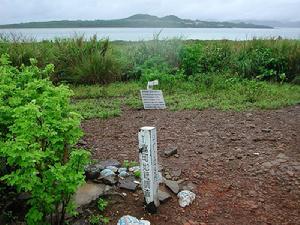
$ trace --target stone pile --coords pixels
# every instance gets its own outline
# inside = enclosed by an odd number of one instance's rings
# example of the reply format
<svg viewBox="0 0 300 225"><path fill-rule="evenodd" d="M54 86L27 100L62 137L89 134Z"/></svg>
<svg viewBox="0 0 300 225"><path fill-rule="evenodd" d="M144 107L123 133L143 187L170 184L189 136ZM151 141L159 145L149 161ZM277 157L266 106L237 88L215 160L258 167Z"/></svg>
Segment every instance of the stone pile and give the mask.
<svg viewBox="0 0 300 225"><path fill-rule="evenodd" d="M79 188L74 197L77 206L79 207L90 204L93 201L104 195L108 195L116 193L126 196L126 193L122 193L122 190L126 190L131 192L135 192L140 188L140 178L135 176L140 169L139 165L127 168L122 166L117 160L111 159L97 162L89 165L85 167L86 184ZM161 180L159 188L158 196L161 203L165 203L172 198L172 195L176 196L180 191L187 190L192 192L196 185L185 180L179 180L181 173L181 169L165 169L160 166L160 175L162 172L165 176Z"/></svg>

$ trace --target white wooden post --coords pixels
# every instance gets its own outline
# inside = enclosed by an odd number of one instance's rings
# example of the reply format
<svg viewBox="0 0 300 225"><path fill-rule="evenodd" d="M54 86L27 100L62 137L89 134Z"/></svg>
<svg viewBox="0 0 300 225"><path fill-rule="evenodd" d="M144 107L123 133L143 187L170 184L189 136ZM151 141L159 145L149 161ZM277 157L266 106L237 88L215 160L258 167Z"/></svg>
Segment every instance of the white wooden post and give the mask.
<svg viewBox="0 0 300 225"><path fill-rule="evenodd" d="M139 132L138 136L139 142L139 158L141 170L141 182L144 195L146 204L146 210L151 213L156 213L157 209L159 205L158 193L159 181L158 171L157 154L157 135L155 127L142 127Z"/></svg>

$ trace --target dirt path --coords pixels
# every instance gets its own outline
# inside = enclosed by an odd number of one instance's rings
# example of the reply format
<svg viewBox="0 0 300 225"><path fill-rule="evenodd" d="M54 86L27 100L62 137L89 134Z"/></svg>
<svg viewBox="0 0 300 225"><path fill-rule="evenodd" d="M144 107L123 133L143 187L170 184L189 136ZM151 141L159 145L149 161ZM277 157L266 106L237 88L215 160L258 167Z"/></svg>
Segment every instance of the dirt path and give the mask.
<svg viewBox="0 0 300 225"><path fill-rule="evenodd" d="M93 158L98 159L105 159L114 158L122 161L126 159L137 160L137 133L139 128L143 126L156 126L158 134L158 145L159 163L163 166L164 171L183 170L179 179L186 179L195 184L196 199L192 205L184 209L180 208L175 194L171 200L160 206L158 215L148 215L144 212L141 192L128 194L125 200L121 199L110 205L106 213L112 220L111 224L116 224L118 219L123 215L130 215L150 220L153 225L165 224L169 225L196 224L232 224L241 225L249 224L253 225L270 224L300 224L300 105L284 109L271 111L237 112L223 112L210 110L200 111L184 111L180 112L160 111L131 110L125 109L121 117L105 120L91 120L83 122L83 127L86 133L85 140L93 151ZM179 157L165 158L161 156L163 150L170 146L175 146L178 150Z"/></svg>

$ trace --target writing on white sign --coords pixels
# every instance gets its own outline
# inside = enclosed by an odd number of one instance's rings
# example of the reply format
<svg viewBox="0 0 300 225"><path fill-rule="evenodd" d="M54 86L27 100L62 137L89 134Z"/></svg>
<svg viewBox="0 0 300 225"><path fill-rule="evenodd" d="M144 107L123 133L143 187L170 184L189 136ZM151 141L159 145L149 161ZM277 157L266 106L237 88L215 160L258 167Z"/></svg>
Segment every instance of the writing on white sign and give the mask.
<svg viewBox="0 0 300 225"><path fill-rule="evenodd" d="M166 107L163 95L161 90L141 90L141 95L144 107L144 109L165 109Z"/></svg>
<svg viewBox="0 0 300 225"><path fill-rule="evenodd" d="M156 208L159 206L158 193L159 178L158 174L157 153L157 136L155 127L142 127L139 132L138 136L139 140L139 158L141 170L141 182L144 195L146 203L146 208L149 212L154 213L156 212Z"/></svg>

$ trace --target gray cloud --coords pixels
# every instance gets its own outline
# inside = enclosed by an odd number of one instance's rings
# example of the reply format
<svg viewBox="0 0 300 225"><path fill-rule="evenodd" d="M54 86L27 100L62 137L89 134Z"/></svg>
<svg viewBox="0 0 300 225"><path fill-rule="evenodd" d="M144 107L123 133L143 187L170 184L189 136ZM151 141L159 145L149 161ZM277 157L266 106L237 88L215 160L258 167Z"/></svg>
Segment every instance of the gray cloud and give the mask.
<svg viewBox="0 0 300 225"><path fill-rule="evenodd" d="M75 19L105 19L122 18L139 13L145 13L159 16L163 16L173 14L183 18L213 20L226 21L224 20L247 19L274 20L289 20L291 21L300 20L300 0L208 0L0 0L0 24L34 21L61 20L66 19L74 20Z"/></svg>

